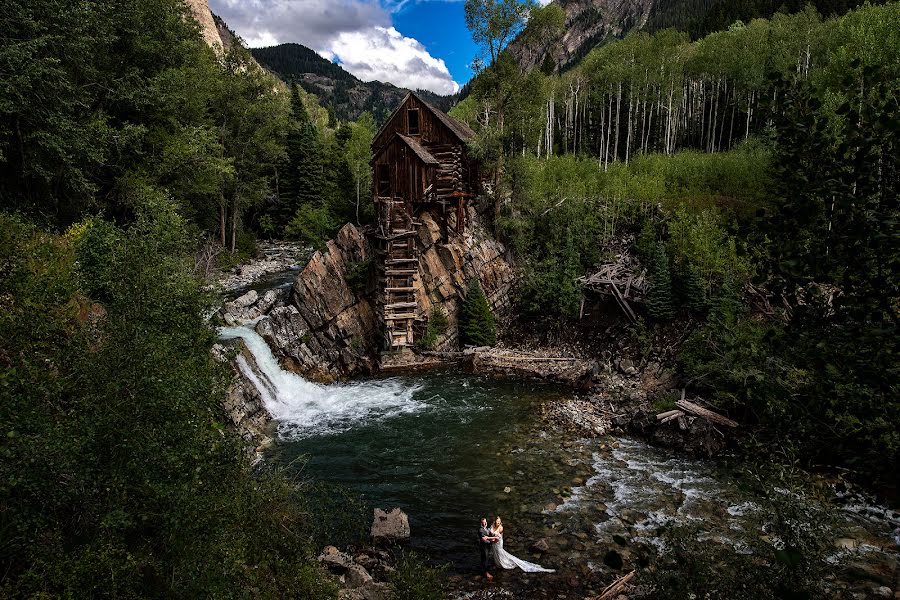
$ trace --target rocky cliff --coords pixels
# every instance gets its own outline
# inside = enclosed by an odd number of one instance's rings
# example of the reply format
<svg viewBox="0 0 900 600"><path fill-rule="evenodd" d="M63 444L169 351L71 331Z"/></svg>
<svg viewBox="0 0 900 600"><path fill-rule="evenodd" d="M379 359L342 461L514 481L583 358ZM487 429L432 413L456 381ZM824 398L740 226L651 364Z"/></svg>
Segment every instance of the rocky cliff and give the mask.
<svg viewBox="0 0 900 600"><path fill-rule="evenodd" d="M230 424L242 439L247 453L252 455L255 463L261 460L262 452L272 444L272 434L274 426L271 416L265 406L262 396L243 370L259 371L259 369L252 354L239 339L214 345L213 354L216 360L229 363L233 371L232 379L228 387L223 407Z"/></svg>
<svg viewBox="0 0 900 600"><path fill-rule="evenodd" d="M261 296L251 292L226 305L223 317L228 323L241 322L267 315L256 324L256 331L266 340L283 367L315 381L329 382L345 376L375 372L382 338L373 297L375 268L373 250L364 233L352 224L346 224L324 249L315 253L298 275L286 301L277 299L271 292ZM440 305L447 315L450 327L437 341L438 350L456 347L458 316L469 279L477 276L495 313L502 316L510 304L511 290L517 279L517 271L507 258L505 247L475 226L464 236L455 236L444 242L438 225L430 215L424 215L418 230L418 244L421 252L420 273L416 286L417 300L425 315L430 314L432 307Z"/></svg>
<svg viewBox="0 0 900 600"><path fill-rule="evenodd" d="M194 18L200 26L202 36L206 42L216 53L221 55L226 48L220 35L219 30L208 5L208 0L185 0L188 7Z"/></svg>
<svg viewBox="0 0 900 600"><path fill-rule="evenodd" d="M609 39L622 37L632 30L645 28L660 0L554 0L565 12L565 27L561 36L546 40L542 47L533 52L524 52L517 42L510 45L510 50L523 67L529 69L542 64L548 54L559 68L563 69L581 59L593 48Z"/></svg>

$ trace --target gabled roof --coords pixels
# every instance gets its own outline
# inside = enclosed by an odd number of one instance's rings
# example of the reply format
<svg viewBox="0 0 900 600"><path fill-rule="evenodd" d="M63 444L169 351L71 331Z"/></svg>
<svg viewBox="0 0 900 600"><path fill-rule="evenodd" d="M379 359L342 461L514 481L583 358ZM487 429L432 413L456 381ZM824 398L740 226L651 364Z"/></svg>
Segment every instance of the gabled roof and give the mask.
<svg viewBox="0 0 900 600"><path fill-rule="evenodd" d="M396 140L398 140L412 150L417 157L426 165L433 165L437 166L441 164L418 140L402 134L398 132L379 148L374 152L372 157L369 162L371 165L375 163L380 155Z"/></svg>
<svg viewBox="0 0 900 600"><path fill-rule="evenodd" d="M440 162L429 153L418 141L413 138L397 133L396 135L412 149L413 151L425 164L440 165Z"/></svg>
<svg viewBox="0 0 900 600"><path fill-rule="evenodd" d="M373 147L375 142L381 135L410 97L414 97L442 122L460 141L465 142L472 139L476 136L475 132L466 124L448 115L439 109L430 104L413 92L409 92L404 98L398 106L391 114L373 138Z"/></svg>
<svg viewBox="0 0 900 600"><path fill-rule="evenodd" d="M414 96L424 105L445 125L462 141L467 141L476 137L475 132L465 123L454 118L433 106L415 94L411 93Z"/></svg>

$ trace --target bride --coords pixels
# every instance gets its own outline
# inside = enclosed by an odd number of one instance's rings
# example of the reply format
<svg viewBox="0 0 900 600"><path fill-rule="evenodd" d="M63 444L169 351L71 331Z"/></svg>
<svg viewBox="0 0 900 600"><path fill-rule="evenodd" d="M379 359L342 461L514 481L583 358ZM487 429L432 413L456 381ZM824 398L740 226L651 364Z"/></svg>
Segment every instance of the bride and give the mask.
<svg viewBox="0 0 900 600"><path fill-rule="evenodd" d="M525 572L554 572L554 569L548 569L536 564L525 561L516 557L504 550L503 545L503 525L500 517L498 516L490 530L493 536L496 540L491 546L491 550L496 564L505 569L513 569L518 567Z"/></svg>

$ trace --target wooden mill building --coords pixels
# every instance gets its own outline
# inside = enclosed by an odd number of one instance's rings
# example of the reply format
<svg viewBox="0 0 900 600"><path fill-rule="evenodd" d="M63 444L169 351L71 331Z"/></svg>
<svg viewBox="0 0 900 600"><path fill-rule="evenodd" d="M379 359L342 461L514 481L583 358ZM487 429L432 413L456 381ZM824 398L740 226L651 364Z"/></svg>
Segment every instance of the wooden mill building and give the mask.
<svg viewBox="0 0 900 600"><path fill-rule="evenodd" d="M414 345L417 322L424 322L426 315L421 314L416 298L416 284L419 273L416 228L423 213L430 212L441 226L445 238L452 233L462 234L466 226L466 201L475 195L478 179L477 166L469 155L466 143L476 136L468 126L427 103L414 93L409 93L376 135L372 144L372 159L374 198L377 216L376 233L381 253L381 281L379 303L388 349L396 349Z"/></svg>

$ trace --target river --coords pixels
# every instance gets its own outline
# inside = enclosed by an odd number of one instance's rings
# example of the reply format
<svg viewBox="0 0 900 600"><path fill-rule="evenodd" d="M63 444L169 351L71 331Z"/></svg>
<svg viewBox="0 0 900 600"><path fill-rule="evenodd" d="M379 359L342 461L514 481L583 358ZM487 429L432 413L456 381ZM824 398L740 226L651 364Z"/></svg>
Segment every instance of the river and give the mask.
<svg viewBox="0 0 900 600"><path fill-rule="evenodd" d="M580 439L548 425L542 418L542 406L570 395L567 390L526 382L502 381L451 371L361 381L323 386L282 370L263 340L249 327L223 328L222 338L242 337L261 368L252 377L278 424L277 442L268 459L291 469L303 467L303 475L347 487L373 507L400 507L410 515L413 548L450 567L464 587L471 584L479 560L475 541L479 517L503 516L507 549L518 556L560 570L555 576L502 573L498 579L504 584L580 598L620 569L644 566L667 547L659 528L671 524L695 526L703 540L719 545L724 553L749 553L742 537L760 527L760 502L748 490L744 473L725 462L697 460L626 438ZM831 534L839 543L830 559L837 564L856 562L890 580L897 572L897 531L900 515L852 496L833 505L842 525ZM530 544L544 537L550 550L542 555L529 551Z"/></svg>

